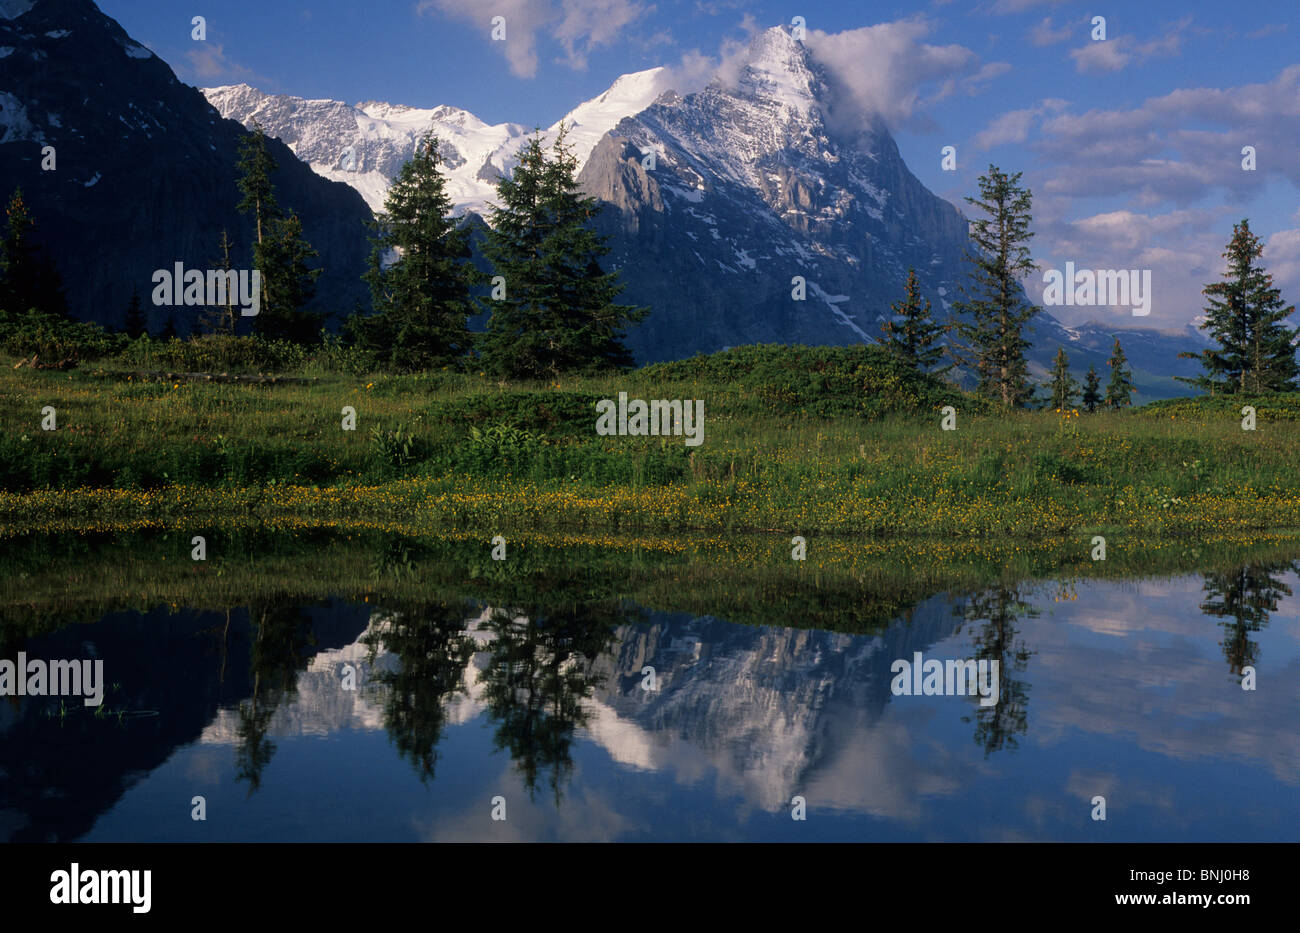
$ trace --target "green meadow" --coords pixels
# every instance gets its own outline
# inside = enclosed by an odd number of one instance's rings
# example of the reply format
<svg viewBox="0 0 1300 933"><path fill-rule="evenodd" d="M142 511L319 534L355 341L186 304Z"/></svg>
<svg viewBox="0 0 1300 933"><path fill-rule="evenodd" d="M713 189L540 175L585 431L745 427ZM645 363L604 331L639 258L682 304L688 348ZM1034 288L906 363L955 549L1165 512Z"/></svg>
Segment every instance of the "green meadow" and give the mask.
<svg viewBox="0 0 1300 933"><path fill-rule="evenodd" d="M1300 394L1180 399L1110 412L998 411L974 396L909 370L876 348L748 347L613 375L566 377L551 383L502 382L472 371L409 375L360 372L340 347L282 353L229 337L183 342L140 341L126 352L67 371L15 368L16 356L0 368L0 527L10 534L41 529L119 530L245 518L411 532L762 533L1030 541L1063 537L1250 539L1300 525ZM682 437L599 436L595 405L622 392L631 398L703 400L703 443L689 447ZM1255 406L1257 429L1243 431L1241 407ZM941 429L945 407L955 410L955 430ZM355 410L355 430L343 430L345 406Z"/></svg>

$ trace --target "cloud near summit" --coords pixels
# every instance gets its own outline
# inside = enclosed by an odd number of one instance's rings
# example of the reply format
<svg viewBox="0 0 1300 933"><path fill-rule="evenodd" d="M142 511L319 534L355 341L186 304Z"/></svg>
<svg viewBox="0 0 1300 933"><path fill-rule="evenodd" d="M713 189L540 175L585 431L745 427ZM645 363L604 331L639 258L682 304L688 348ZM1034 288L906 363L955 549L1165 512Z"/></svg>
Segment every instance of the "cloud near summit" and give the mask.
<svg viewBox="0 0 1300 933"><path fill-rule="evenodd" d="M935 45L922 41L932 30L931 24L922 18L913 18L833 33L811 30L806 41L816 61L825 68L836 92L836 119L865 127L873 117L880 117L892 127L929 122L920 113L927 105L957 93L977 93L989 81L1009 71L1011 66L1003 62L981 63L978 54L959 44Z"/></svg>
<svg viewBox="0 0 1300 933"><path fill-rule="evenodd" d="M828 119L848 131L869 128L878 117L894 128L905 126L926 130L931 124L922 111L931 104L957 93L973 94L983 90L989 81L1011 70L1011 66L1001 62L983 63L975 52L959 44L936 45L923 42L934 26L923 18L917 17L834 33L809 29L805 43L814 61L824 69L833 93ZM712 79L733 85L744 63L751 38L763 29L747 14L739 26L744 37L725 39L715 56L695 50L686 53L678 64L667 66L663 81L683 95L700 89Z"/></svg>
<svg viewBox="0 0 1300 933"><path fill-rule="evenodd" d="M934 45L924 41L935 28L926 18L920 16L833 33L810 28L805 41L815 60L826 70L835 96L833 118L850 130L869 126L878 116L892 127L929 123L920 113L927 105L958 93L977 93L990 81L1012 69L1003 62L983 63L975 52L959 44ZM442 14L481 26L485 37L490 34L492 16L505 17L506 41L490 43L504 55L511 74L524 78L536 77L540 63L539 40L546 36L565 51L557 61L579 70L585 69L590 51L615 44L638 22L654 10L654 5L632 0L498 0L488 15L479 0L419 0L415 9L420 16ZM746 13L737 25L740 35L724 39L715 53L689 50L676 63L667 64L661 82L683 94L698 90L712 79L733 80L742 63L750 38L762 28Z"/></svg>

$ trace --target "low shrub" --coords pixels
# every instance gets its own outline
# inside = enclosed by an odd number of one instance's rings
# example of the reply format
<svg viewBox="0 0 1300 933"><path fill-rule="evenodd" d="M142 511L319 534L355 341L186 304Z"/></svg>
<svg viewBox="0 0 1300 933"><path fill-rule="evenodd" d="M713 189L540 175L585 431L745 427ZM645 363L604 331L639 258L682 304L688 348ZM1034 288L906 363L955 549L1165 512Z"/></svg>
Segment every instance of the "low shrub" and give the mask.
<svg viewBox="0 0 1300 933"><path fill-rule="evenodd" d="M32 309L21 315L0 311L0 352L22 357L35 355L40 364L75 364L101 358L120 351L129 341L125 336L109 334L96 324L73 321L59 316Z"/></svg>

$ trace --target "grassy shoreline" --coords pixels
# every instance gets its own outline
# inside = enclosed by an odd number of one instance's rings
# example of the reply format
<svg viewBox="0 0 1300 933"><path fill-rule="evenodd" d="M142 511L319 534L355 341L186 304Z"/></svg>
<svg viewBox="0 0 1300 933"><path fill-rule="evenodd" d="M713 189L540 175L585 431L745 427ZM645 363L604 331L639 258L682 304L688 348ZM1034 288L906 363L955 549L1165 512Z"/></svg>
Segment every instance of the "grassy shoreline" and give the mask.
<svg viewBox="0 0 1300 933"><path fill-rule="evenodd" d="M385 485L329 488L297 486L227 489L177 486L148 491L101 489L39 490L21 494L0 493L0 533L41 529L167 528L196 521L219 526L245 515L259 520L304 521L326 526L512 533L527 530L651 533L681 532L861 536L883 538L942 536L952 538L1033 540L1062 536L1134 534L1159 537L1204 537L1226 533L1247 534L1300 528L1300 493L1278 489L1271 494L1170 496L1126 487L1101 511L1062 501L961 497L940 492L930 497L854 498L851 507L812 496L780 504L770 500L763 489L741 482L726 485L575 492L526 484L466 489L463 479L398 480Z"/></svg>
<svg viewBox="0 0 1300 933"><path fill-rule="evenodd" d="M1300 529L1300 395L1182 399L1097 415L1045 411L998 414L971 396L883 364L868 348L748 348L617 375L508 386L475 374L322 375L311 382L263 384L139 381L126 371L33 372L0 365L0 534L43 528L169 527L193 519L220 526L246 517L327 525L497 534L525 531L817 535L1020 540L1089 535L1208 538ZM595 402L623 391L633 398L704 399L704 444L689 448L680 437L600 437L595 432ZM940 430L941 408L950 403L957 411L957 430ZM1242 431L1240 406L1256 406L1258 429ZM45 405L57 410L58 430L40 430ZM341 430L343 406L356 408L357 431Z"/></svg>
<svg viewBox="0 0 1300 933"><path fill-rule="evenodd" d="M650 609L724 615L731 620L772 625L774 610L789 625L862 632L883 625L930 596L1042 583L1067 602L1079 582L1234 570L1246 564L1292 561L1300 554L1300 532L1243 539L1228 536L1205 542L1143 540L1115 548L1105 561L1091 561L1085 542L1060 538L1027 546L1006 542L922 540L892 542L810 538L806 561L792 561L787 541L769 536L624 536L533 533L508 538L508 560L493 561L488 538L470 533L429 535L374 529L336 529L301 525L273 530L250 522L246 527L215 529L197 525L163 531L18 535L0 539L0 577L14 583L4 598L0 639L51 630L67 622L94 620L113 610L147 611L165 606L220 611L266 602L342 599L373 604L475 600L501 605L632 604ZM191 560L191 533L207 535L207 561Z"/></svg>

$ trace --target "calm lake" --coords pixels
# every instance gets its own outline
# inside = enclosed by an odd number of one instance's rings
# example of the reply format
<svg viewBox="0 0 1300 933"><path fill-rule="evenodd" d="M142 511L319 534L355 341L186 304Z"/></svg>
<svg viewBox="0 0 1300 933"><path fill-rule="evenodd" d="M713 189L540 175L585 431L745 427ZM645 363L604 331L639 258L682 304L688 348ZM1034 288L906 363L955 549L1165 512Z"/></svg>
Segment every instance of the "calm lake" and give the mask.
<svg viewBox="0 0 1300 933"><path fill-rule="evenodd" d="M937 591L855 632L810 627L806 600L770 594L739 623L726 605L674 612L626 598L583 600L542 572L513 587L507 604L494 580L459 567L456 596L319 595L334 577L316 578L309 596L267 593L239 575L192 606L156 599L123 555L117 587L137 608L104 609L72 597L95 584L93 571L68 583L69 603L53 623L26 596L43 585L23 572L5 582L2 658L103 660L104 702L87 708L80 697L0 697L0 838L10 841L965 840L1300 841L1300 608L1296 564L1279 560L1149 578L1040 580ZM998 703L982 706L977 695L897 695L891 666L920 652L925 659L998 661Z"/></svg>

